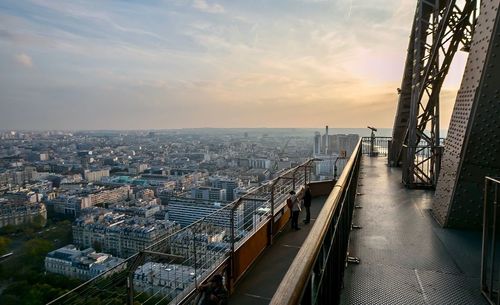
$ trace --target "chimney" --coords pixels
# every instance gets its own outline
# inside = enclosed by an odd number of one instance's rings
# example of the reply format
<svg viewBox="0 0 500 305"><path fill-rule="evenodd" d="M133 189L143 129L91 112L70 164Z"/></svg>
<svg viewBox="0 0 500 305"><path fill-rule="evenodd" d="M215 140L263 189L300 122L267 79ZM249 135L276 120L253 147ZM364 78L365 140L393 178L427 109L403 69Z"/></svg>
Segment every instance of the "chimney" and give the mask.
<svg viewBox="0 0 500 305"><path fill-rule="evenodd" d="M328 125L326 125L326 130L325 137L326 135L325 144L325 155L329 154L328 153L329 145L329 138L328 129Z"/></svg>

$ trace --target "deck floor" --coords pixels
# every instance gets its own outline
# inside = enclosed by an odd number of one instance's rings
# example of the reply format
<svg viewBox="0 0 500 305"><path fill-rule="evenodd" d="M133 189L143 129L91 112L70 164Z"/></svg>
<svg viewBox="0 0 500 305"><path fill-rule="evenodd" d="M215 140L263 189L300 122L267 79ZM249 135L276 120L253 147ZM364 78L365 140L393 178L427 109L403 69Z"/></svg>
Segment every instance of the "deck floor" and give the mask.
<svg viewBox="0 0 500 305"><path fill-rule="evenodd" d="M313 224L327 197L318 197L312 199L311 210L311 222L307 225L302 223L306 211L302 211L299 217L299 231L291 230L290 221L274 240L273 245L264 250L264 251L254 264L237 284L234 291L229 300L229 304L240 305L262 305L269 304L271 299L307 236Z"/></svg>
<svg viewBox="0 0 500 305"><path fill-rule="evenodd" d="M433 192L429 191L405 189L401 183L401 170L386 166L386 158L375 158L363 157L358 191L357 204L363 207L356 210L352 223L362 226L362 230L354 230L351 234L351 255L360 258L360 265L349 265L345 272L344 281L344 289L341 296L341 305L399 305L403 304L442 305L488 305L480 292L481 232L446 229L441 228L432 217L430 210Z"/></svg>

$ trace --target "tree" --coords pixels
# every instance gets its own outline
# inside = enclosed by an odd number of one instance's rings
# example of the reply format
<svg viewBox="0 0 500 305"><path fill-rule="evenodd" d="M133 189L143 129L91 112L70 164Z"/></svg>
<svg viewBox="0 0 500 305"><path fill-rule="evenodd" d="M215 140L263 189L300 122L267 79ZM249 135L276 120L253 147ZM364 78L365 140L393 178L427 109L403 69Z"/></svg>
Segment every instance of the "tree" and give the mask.
<svg viewBox="0 0 500 305"><path fill-rule="evenodd" d="M30 240L25 243L24 248L25 252L29 259L29 257L34 258L42 256L44 257L48 252L52 250L54 246L52 242L47 240L35 238Z"/></svg>
<svg viewBox="0 0 500 305"><path fill-rule="evenodd" d="M23 253L24 251L23 259L23 263L30 268L35 272L43 271L44 267L44 260L47 253L54 249L54 245L53 242L43 239L35 238L26 242L23 247Z"/></svg>
<svg viewBox="0 0 500 305"><path fill-rule="evenodd" d="M11 241L9 238L2 236L0 236L0 255L4 254L8 252L9 252L9 248Z"/></svg>
<svg viewBox="0 0 500 305"><path fill-rule="evenodd" d="M32 224L32 226L35 230L39 230L44 227L47 221L46 220L43 216L39 215L38 215L34 217L31 224Z"/></svg>

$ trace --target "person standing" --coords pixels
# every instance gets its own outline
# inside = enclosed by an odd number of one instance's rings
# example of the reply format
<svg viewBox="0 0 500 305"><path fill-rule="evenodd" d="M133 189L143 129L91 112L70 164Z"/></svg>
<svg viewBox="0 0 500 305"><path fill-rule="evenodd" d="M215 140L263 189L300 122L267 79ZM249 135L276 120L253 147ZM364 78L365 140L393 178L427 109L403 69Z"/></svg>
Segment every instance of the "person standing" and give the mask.
<svg viewBox="0 0 500 305"><path fill-rule="evenodd" d="M303 220L304 224L308 224L310 221L310 208L311 204L312 196L309 185L306 185L306 186L303 198L304 205L306 213L305 219Z"/></svg>
<svg viewBox="0 0 500 305"><path fill-rule="evenodd" d="M292 229L299 230L301 229L298 226L298 221L299 215L301 210L300 203L295 193L296 192L292 190L291 192L290 190L290 199L289 197L291 207L292 217L292 221L291 223Z"/></svg>
<svg viewBox="0 0 500 305"><path fill-rule="evenodd" d="M201 293L200 298L196 303L198 305L227 305L227 299L228 293L223 283L223 278L220 274L216 274L209 283L202 285L198 288Z"/></svg>

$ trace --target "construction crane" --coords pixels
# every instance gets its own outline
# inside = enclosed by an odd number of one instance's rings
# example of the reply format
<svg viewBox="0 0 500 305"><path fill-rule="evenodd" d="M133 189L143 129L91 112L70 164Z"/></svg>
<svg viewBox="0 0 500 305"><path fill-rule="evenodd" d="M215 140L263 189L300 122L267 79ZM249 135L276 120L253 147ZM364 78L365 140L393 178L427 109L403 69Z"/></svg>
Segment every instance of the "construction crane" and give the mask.
<svg viewBox="0 0 500 305"><path fill-rule="evenodd" d="M291 139L291 137L288 137L285 142L285 143L278 154L278 158L279 159L275 160L273 167L274 170L277 171L279 166L279 162L284 154L285 150L287 147Z"/></svg>

